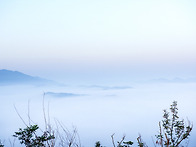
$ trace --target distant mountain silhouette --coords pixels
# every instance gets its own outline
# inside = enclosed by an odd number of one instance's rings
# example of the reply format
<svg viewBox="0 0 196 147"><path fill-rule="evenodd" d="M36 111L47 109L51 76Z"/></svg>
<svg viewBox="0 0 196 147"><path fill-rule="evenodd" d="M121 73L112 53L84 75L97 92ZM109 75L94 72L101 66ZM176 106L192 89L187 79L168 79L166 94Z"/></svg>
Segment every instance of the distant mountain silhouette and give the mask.
<svg viewBox="0 0 196 147"><path fill-rule="evenodd" d="M122 90L131 89L134 87L126 86L105 86L95 85L92 85L88 86L83 86L81 87L91 88L95 88L105 90Z"/></svg>
<svg viewBox="0 0 196 147"><path fill-rule="evenodd" d="M83 94L67 93L61 92L60 93L54 92L46 92L45 94L46 96L57 97L61 98L66 97L70 97L83 96L87 96Z"/></svg>
<svg viewBox="0 0 196 147"><path fill-rule="evenodd" d="M17 71L14 71L3 69L1 70L0 71L0 85L5 85L22 84L39 85L39 86L43 85L54 84L58 84L53 81L47 80L48 79L43 79L39 77L35 77L28 75L25 74Z"/></svg>
<svg viewBox="0 0 196 147"><path fill-rule="evenodd" d="M195 83L196 82L196 78L176 78L170 79L162 78L158 78L160 79L155 79L151 80L151 82L166 83Z"/></svg>

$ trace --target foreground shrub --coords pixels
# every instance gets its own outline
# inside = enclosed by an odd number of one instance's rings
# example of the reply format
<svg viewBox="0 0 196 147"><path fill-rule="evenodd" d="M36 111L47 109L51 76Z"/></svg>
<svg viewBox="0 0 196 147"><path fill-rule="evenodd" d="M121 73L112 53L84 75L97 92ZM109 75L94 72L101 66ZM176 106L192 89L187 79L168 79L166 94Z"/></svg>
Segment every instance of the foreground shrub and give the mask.
<svg viewBox="0 0 196 147"><path fill-rule="evenodd" d="M15 132L14 137L17 137L21 144L23 144L27 147L45 147L46 142L50 140L55 139L54 135L49 134L49 132L42 132L44 133L40 136L38 136L36 132L39 128L38 125L30 125L23 129L21 127L18 132Z"/></svg>
<svg viewBox="0 0 196 147"><path fill-rule="evenodd" d="M178 114L177 102L175 101L174 101L170 108L170 113L166 110L164 110L163 119L160 123L159 121L159 133L160 134L156 135L157 139L156 144L161 146L161 147L165 146L170 147L176 147L183 146L182 143L188 139L192 130L193 126L190 122L191 121L187 121L186 126L184 119L180 120Z"/></svg>
<svg viewBox="0 0 196 147"><path fill-rule="evenodd" d="M44 113L45 127L46 125L45 131L40 130L38 125L31 125L29 122L29 125L26 124L20 115L19 116L23 121L26 126L27 127L23 129L21 128L20 127L18 132L15 132L13 136L17 138L20 142L20 143L25 145L27 147L77 147L81 147L81 145L77 130L75 127L71 133L63 124L58 121L56 122L57 128L53 129L50 123L48 123L46 118L45 111L43 111ZM190 121L185 122L184 119L180 120L178 114L177 102L175 100L170 107L170 111L164 110L163 113L163 120L159 122L159 134L154 136L156 136L156 141L154 144L155 147L159 146L164 147L184 147L184 145L189 138L191 132L193 128L193 124L190 123ZM133 141L125 141L125 136L122 137L120 141L115 141L114 138L114 133L111 137L112 139L112 143L113 147L129 147L133 145ZM137 142L136 144L140 147L147 147L147 146L144 142L141 137L141 135L137 138ZM103 147L99 141L95 143L95 147ZM0 147L4 147L5 146L1 143L1 139L0 141ZM37 135L40 134L42 135Z"/></svg>
<svg viewBox="0 0 196 147"><path fill-rule="evenodd" d="M156 147L156 146L167 147L184 147L184 141L186 144L188 140L193 127L193 124L190 123L190 121L188 121L185 123L184 119L180 120L178 114L177 102L175 100L170 106L170 112L169 112L166 110L164 110L163 119L160 123L159 121L159 134L157 135L155 135L157 140L156 139L156 143L153 145ZM129 147L133 145L133 142L131 141L124 142L125 136L122 137L121 141L119 141L115 142L113 136L115 135L112 135L112 141L113 147ZM139 137L137 139L137 143L139 147L149 147L144 142L141 137L141 135L139 135ZM97 142L95 146L96 147L102 147L100 143L101 142Z"/></svg>
<svg viewBox="0 0 196 147"><path fill-rule="evenodd" d="M0 147L4 147L4 146L1 141L0 139Z"/></svg>

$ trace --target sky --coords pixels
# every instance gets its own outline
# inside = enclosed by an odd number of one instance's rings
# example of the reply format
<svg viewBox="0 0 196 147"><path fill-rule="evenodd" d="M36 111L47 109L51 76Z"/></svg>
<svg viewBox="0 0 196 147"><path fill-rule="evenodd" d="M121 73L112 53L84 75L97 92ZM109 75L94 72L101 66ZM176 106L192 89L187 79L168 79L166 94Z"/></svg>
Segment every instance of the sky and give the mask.
<svg viewBox="0 0 196 147"><path fill-rule="evenodd" d="M66 77L71 79L103 77L109 78L122 77L140 77L168 77L172 78L177 77L194 77L196 74L196 57L195 59L196 51L196 1L192 0L125 0L121 1L117 0L59 0L55 1L51 0L7 0L5 1L0 1L0 69L7 69L21 71L28 74L54 79Z"/></svg>

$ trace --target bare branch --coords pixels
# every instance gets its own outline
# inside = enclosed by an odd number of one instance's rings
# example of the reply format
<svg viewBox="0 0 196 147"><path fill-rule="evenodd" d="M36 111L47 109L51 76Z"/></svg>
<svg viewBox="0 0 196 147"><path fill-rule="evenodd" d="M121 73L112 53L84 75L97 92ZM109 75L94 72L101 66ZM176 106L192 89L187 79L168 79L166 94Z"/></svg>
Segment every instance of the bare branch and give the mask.
<svg viewBox="0 0 196 147"><path fill-rule="evenodd" d="M114 135L115 133L111 135L113 146L114 147L115 147L114 139Z"/></svg>
<svg viewBox="0 0 196 147"><path fill-rule="evenodd" d="M22 117L19 113L15 105L14 104L14 108L17 114L22 121L27 128L28 126Z"/></svg>
<svg viewBox="0 0 196 147"><path fill-rule="evenodd" d="M118 147L119 147L124 140L125 139L125 135L124 135L121 140L118 144Z"/></svg>

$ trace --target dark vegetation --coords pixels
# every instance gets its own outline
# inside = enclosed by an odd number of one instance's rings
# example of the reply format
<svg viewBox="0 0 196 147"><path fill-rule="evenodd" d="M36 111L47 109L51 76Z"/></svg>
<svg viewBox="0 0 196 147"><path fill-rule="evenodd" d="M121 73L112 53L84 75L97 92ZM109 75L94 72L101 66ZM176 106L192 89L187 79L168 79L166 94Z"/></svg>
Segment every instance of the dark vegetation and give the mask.
<svg viewBox="0 0 196 147"><path fill-rule="evenodd" d="M23 128L19 128L19 131L14 134L13 136L17 138L19 139L17 140L19 140L21 144L23 144L28 147L43 147L45 146L45 142L48 142L50 140L55 139L54 135L47 131L44 131L42 135L40 136L37 135L36 132L39 128L38 125L29 125L31 126L27 126L27 128L21 129Z"/></svg>
<svg viewBox="0 0 196 147"><path fill-rule="evenodd" d="M14 133L13 137L17 138L20 142L20 144L21 144L27 147L81 147L80 139L76 128L75 129L74 127L72 131L70 131L58 121L56 121L56 129L53 129L48 118L48 121L47 121L44 108L43 107L44 113L45 127L45 131L39 128L39 126L35 124L33 126L30 122L28 126L24 121L26 128L22 129L20 127L18 131ZM183 147L188 146L188 142L191 131L192 131L193 125L190 121L185 122L184 120L179 118L178 113L177 103L175 100L171 105L169 111L165 110L163 112L163 120L158 123L159 125L159 132L155 137L156 141L154 142L154 146L157 147ZM141 135L137 138L137 142L135 143L131 141L125 141L125 136L122 137L120 141L115 141L114 137L114 133L112 136L111 134L111 146L116 147L129 147L133 145L136 145L140 147L147 147L147 146L142 139ZM95 142L95 147L105 147L101 145L100 141ZM4 147L4 146L0 139L0 147ZM21 119L22 119L20 115L19 115Z"/></svg>

